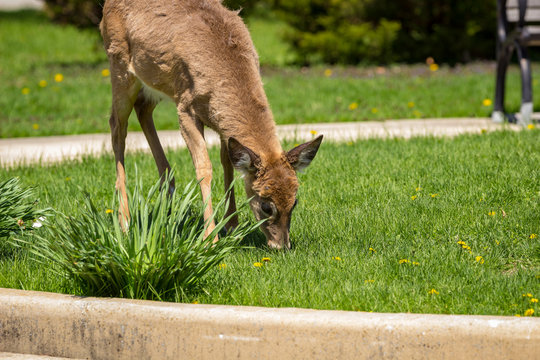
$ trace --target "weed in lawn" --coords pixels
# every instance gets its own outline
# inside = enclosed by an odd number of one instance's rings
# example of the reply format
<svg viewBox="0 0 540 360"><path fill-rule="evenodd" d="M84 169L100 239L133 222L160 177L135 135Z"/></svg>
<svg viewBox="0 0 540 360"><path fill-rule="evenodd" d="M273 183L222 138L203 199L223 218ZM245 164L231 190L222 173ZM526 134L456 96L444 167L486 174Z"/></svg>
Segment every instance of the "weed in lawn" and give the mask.
<svg viewBox="0 0 540 360"><path fill-rule="evenodd" d="M56 220L45 223L46 234L37 234L31 239L17 239L15 243L29 248L34 257L45 264L53 263L53 269L57 269L60 276L73 279L85 295L115 296L142 299L166 299L179 301L195 291L208 271L222 262L225 256L238 246L240 240L257 227L243 222L234 231L221 237L216 244L211 243L215 235L222 229L229 218L217 221L216 229L205 238L204 232L208 224L202 222L203 211L194 211L190 205L197 200L197 184L189 183L182 193L176 191L171 195L168 191L168 181L151 187L146 198L142 193L142 183L138 181L133 192L129 197L129 208L131 216L127 230L123 231L116 212L109 209L103 211L97 208L87 193L85 211L77 216L66 216L59 213ZM217 212L226 206L224 198L216 207Z"/></svg>

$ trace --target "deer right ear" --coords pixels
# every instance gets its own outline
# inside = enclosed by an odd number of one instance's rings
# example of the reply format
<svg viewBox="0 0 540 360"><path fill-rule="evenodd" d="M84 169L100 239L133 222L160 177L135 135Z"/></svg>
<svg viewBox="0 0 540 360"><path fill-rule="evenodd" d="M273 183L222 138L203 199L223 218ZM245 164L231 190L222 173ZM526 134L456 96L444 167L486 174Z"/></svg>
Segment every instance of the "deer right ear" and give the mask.
<svg viewBox="0 0 540 360"><path fill-rule="evenodd" d="M228 152L230 160L234 168L245 173L249 172L254 173L256 169L260 164L260 157L251 150L243 145L234 138L230 137L228 141Z"/></svg>

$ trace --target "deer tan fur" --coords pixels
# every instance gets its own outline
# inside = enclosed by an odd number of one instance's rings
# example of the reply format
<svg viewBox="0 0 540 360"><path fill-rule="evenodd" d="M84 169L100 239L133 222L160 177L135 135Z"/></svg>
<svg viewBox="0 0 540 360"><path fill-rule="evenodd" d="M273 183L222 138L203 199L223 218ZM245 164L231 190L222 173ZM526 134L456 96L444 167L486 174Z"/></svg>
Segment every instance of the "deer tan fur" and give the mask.
<svg viewBox="0 0 540 360"><path fill-rule="evenodd" d="M124 153L128 116L134 108L161 175L170 168L154 127L152 114L159 97L170 98L176 103L181 133L191 154L203 197L206 202L205 221L212 217L211 189L212 169L204 138L204 125L219 133L221 140L221 161L224 169L225 187L229 188L233 178L233 167L243 172L246 191L249 197L253 197L250 204L257 219L269 218L262 226L269 245L275 248L290 247L289 235L290 217L295 204L298 185L296 170L308 165L315 155L322 139L318 138L285 153L279 143L273 118L260 78L258 57L246 27L237 13L226 9L218 0L107 0L104 5L101 31L110 64L113 99L110 122L117 173L116 187L121 195L120 214L127 222L129 215L125 185ZM228 192L230 203L227 215L235 211L234 190ZM238 220L233 217L228 227L234 227ZM212 232L214 225L212 221L206 233ZM270 208L272 213L264 212Z"/></svg>

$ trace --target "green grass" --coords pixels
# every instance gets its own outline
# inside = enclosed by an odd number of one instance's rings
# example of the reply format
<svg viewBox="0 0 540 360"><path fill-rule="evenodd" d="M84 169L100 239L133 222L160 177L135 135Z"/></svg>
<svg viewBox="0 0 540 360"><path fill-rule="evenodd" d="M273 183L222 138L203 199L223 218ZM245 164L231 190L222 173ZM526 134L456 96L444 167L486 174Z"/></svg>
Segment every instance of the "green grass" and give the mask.
<svg viewBox="0 0 540 360"><path fill-rule="evenodd" d="M323 143L318 155L306 173L300 175L299 201L291 226L293 249L287 252L275 252L259 246L249 249L239 249L226 258L224 269L214 268L204 286L205 291L185 300L203 303L393 312L515 315L532 307L537 317L540 307L523 294L531 293L537 299L540 295L540 242L532 234L540 234L540 156L539 131L527 131L518 133L510 132L462 136L452 139L416 138L409 140L372 140L346 144ZM25 185L37 186L42 206L50 206L76 217L81 213L81 187L90 193L102 212L113 202L114 164L111 156L97 159L89 158L82 162L48 166L22 167L0 173L0 178L19 176ZM0 260L0 286L80 294L81 290L72 283L58 279L47 266L34 264L23 250ZM151 155L128 155L129 188L133 186L135 162L145 184L152 184L157 176ZM193 178L194 172L186 150L168 154L177 172L177 184L185 184ZM218 149L211 149L211 156L214 166L214 197L221 198L223 184ZM249 239L248 244L261 244L261 233ZM261 268L253 267L264 257L272 259ZM472 248L470 253L457 242L462 241ZM242 187L238 184L239 198L244 198ZM409 263L398 263L405 258ZM439 293L430 294L432 288Z"/></svg>
<svg viewBox="0 0 540 360"><path fill-rule="evenodd" d="M492 64L475 64L454 69L443 67L438 72L430 72L425 65L408 66L398 65L388 68L384 74L377 74L374 68L333 68L332 76L325 76L325 67L306 69L275 67L285 65L293 54L278 37L286 28L284 24L272 19L252 18L248 23L263 66L263 81L277 124L355 121L426 117L488 116L493 108L482 104L484 99L494 97L494 69ZM49 23L42 14L27 11L15 13L0 13L0 54L0 79L2 94L0 98L0 138L105 132L109 131L108 121L111 102L109 78L100 73L109 66L97 32L82 32L70 27L63 27ZM177 117L172 103L159 104L155 114L157 129L178 129ZM513 67L509 73L507 106L510 111L519 110L520 94L519 72ZM535 104L540 105L540 85L534 81ZM139 124L132 114L129 130L140 130ZM63 82L55 82L55 74L63 74ZM48 83L44 88L38 85L43 79ZM353 102L358 106L355 110L348 109ZM535 70L534 77L540 76L540 72Z"/></svg>

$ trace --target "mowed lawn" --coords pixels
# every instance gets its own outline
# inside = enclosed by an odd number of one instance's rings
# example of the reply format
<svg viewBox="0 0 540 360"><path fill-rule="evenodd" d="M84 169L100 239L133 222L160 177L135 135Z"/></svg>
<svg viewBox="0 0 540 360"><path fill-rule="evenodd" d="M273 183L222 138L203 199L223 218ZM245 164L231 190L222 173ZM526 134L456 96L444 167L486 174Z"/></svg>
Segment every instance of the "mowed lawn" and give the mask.
<svg viewBox="0 0 540 360"><path fill-rule="evenodd" d="M324 142L312 165L300 177L299 203L294 213L291 229L293 250L284 252L271 251L263 246L260 232L250 237L246 243L252 247L235 251L205 279L204 291L188 295L178 301L221 304L392 312L512 315L538 314L540 310L536 300L540 295L540 169L540 146L537 129L461 136L453 139L419 138L408 140L372 140L341 144ZM40 200L39 206L51 206L71 216L80 215L84 190L89 193L103 212L113 203L114 164L111 156L58 165L21 167L0 173L0 180L18 175L25 185L35 186ZM0 257L0 287L62 292L83 295L69 280L63 280L51 270L50 264L37 264L24 249ZM153 184L158 174L149 153L127 156L128 186L132 186L136 167L145 184ZM169 152L169 158L177 171L177 183L185 183L193 179L194 172L187 151ZM211 155L214 165L214 196L219 199L223 194L218 149L212 148ZM260 268L253 266L264 257L271 258ZM241 184L237 184L239 199L245 199ZM242 216L254 218L247 211Z"/></svg>
<svg viewBox="0 0 540 360"><path fill-rule="evenodd" d="M384 68L371 67L349 68L317 66L307 69L285 66L294 56L280 37L286 27L275 19L252 18L247 21L260 56L265 89L277 124L376 120L409 118L472 116L490 116L494 85L494 63L482 63L450 68L442 65L435 71L430 71L427 65L395 65ZM0 13L0 92L0 138L12 137L109 132L108 120L111 104L110 83L107 60L97 31L79 31L72 27L51 24L44 15L30 11L13 13ZM159 104L155 114L157 129L178 129L177 117L172 103ZM520 97L519 72L512 67L508 82L508 110L515 111L519 109ZM540 87L536 80L534 84L535 103L540 106ZM129 130L140 130L138 122L132 114ZM534 64L534 77L540 76Z"/></svg>

